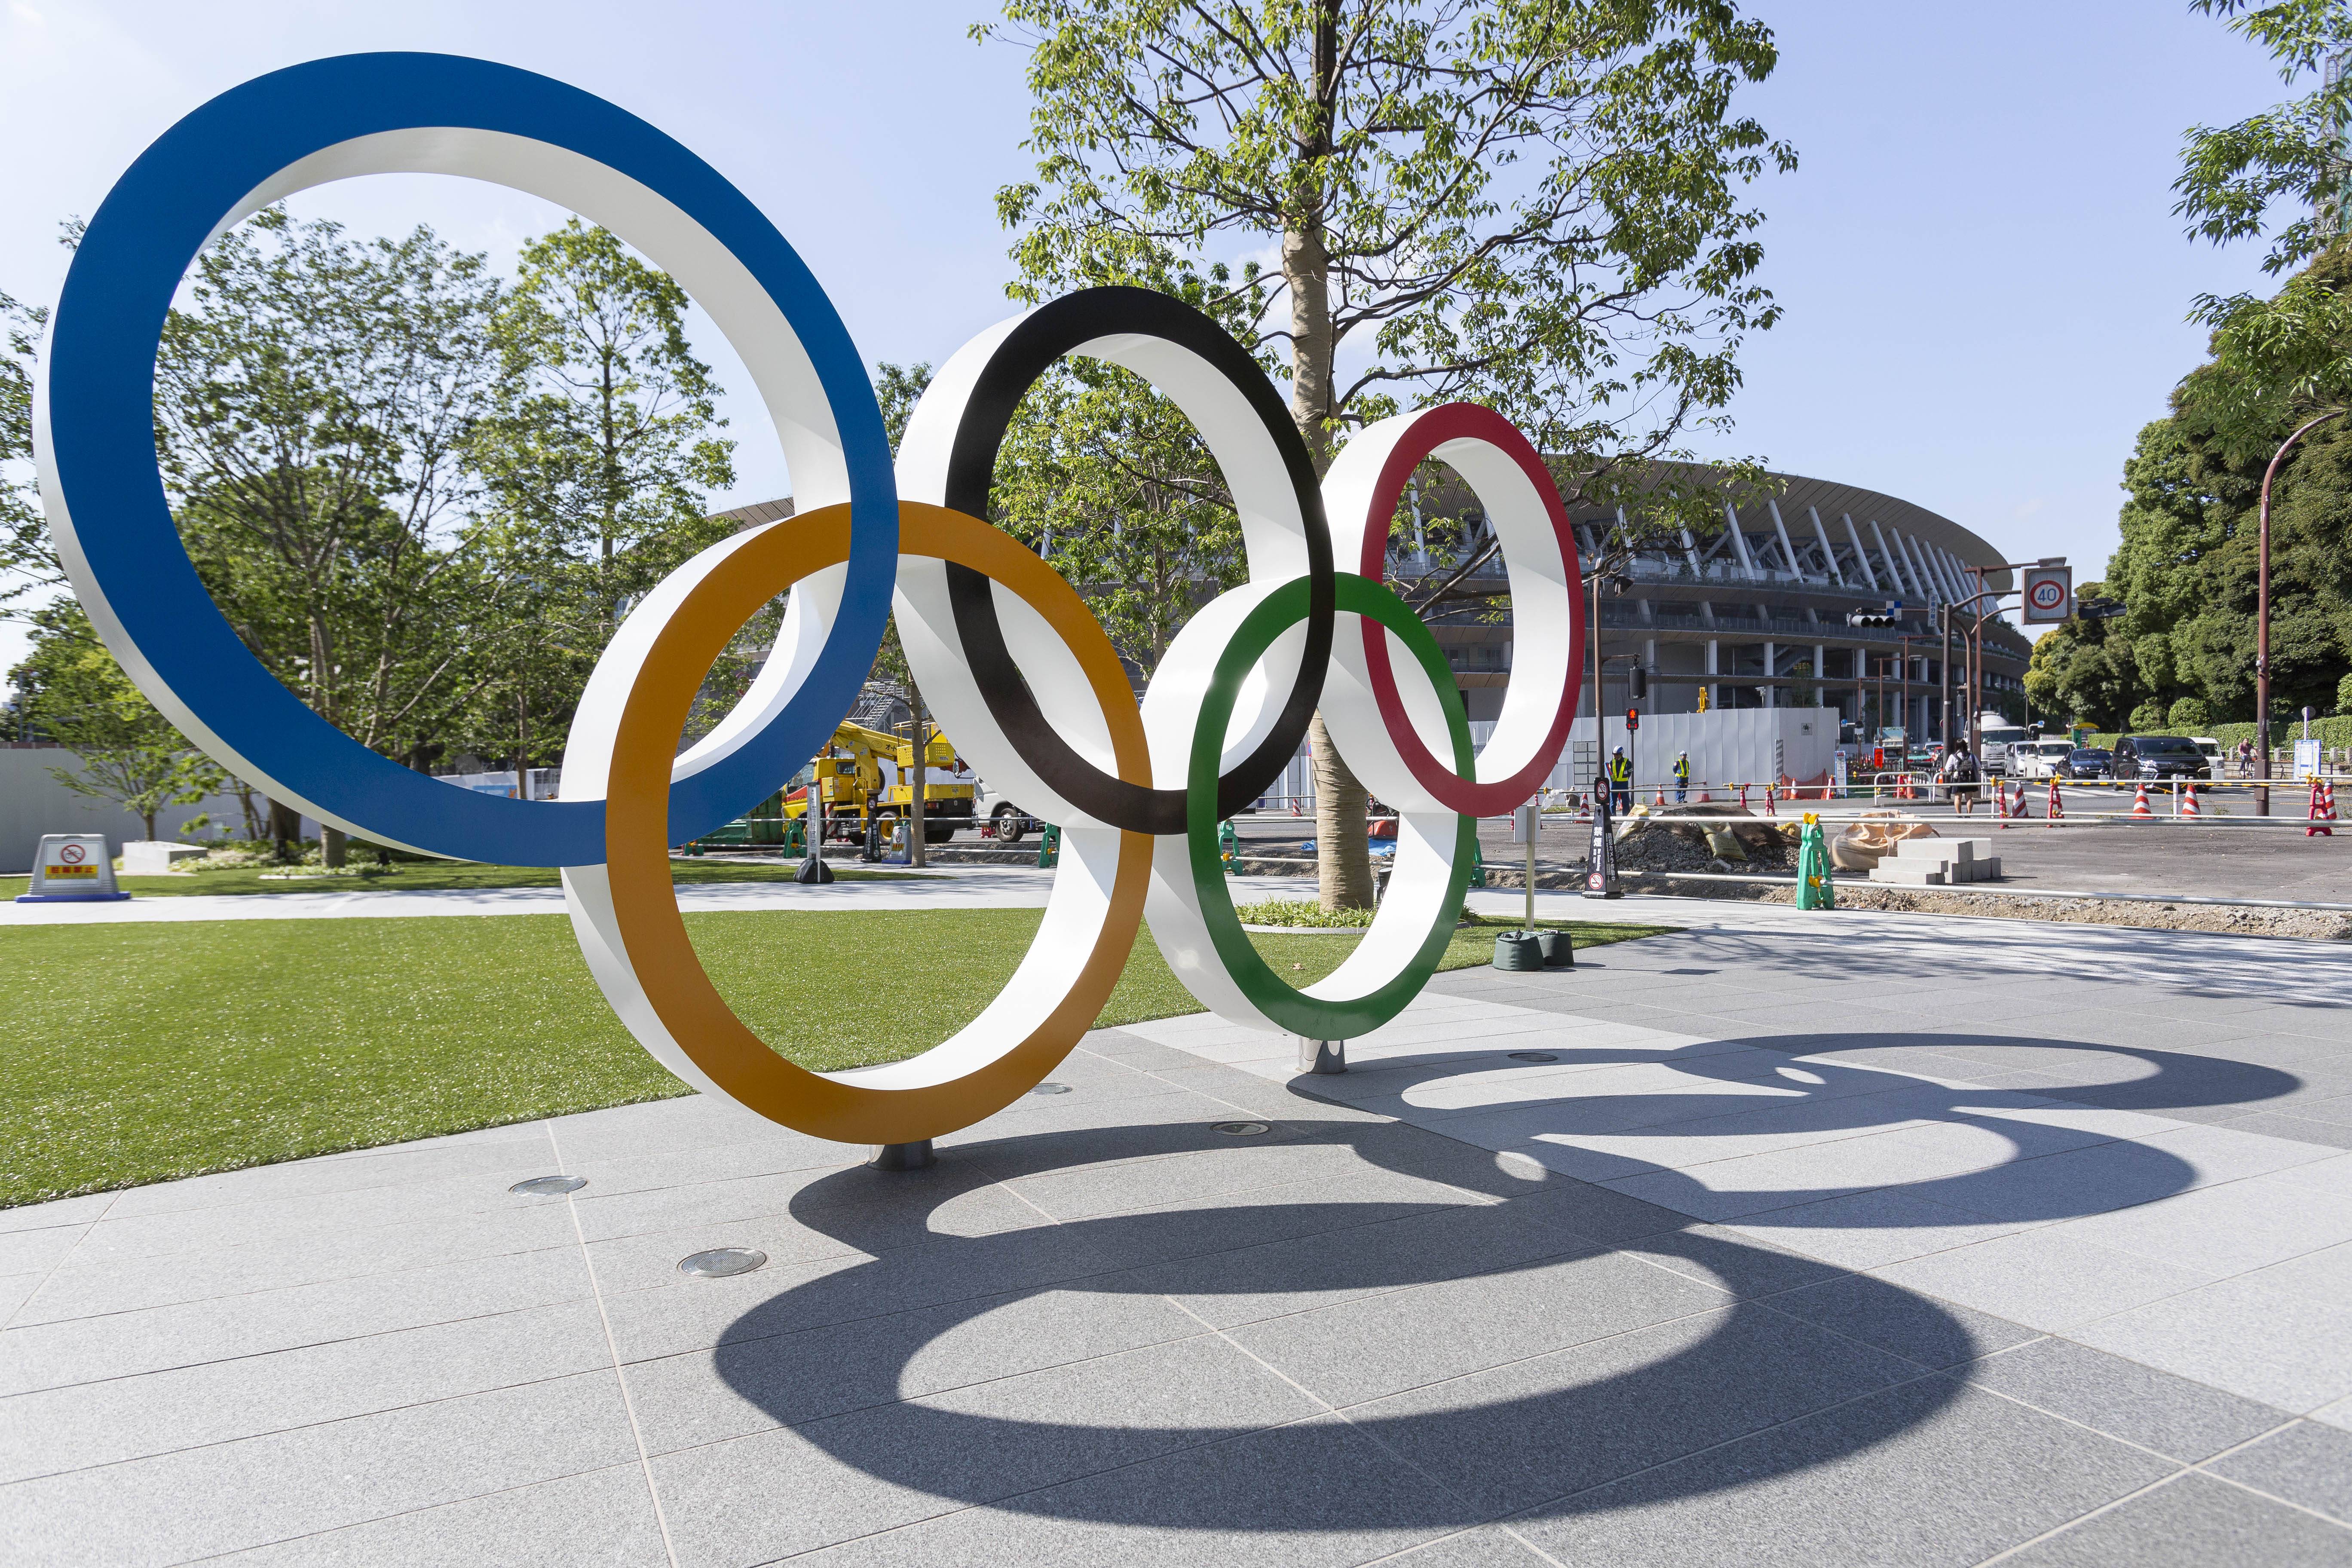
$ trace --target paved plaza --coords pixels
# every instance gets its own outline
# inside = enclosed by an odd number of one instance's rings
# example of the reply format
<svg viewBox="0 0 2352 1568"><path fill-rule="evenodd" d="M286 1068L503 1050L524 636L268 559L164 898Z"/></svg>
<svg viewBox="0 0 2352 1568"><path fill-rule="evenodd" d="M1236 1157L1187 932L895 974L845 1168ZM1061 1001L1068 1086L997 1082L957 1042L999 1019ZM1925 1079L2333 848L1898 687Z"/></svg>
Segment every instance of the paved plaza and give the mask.
<svg viewBox="0 0 2352 1568"><path fill-rule="evenodd" d="M696 1097L0 1212L0 1558L12 1563L493 1564L2286 1564L2352 1563L2352 950L2179 933L1632 900L1608 914L1686 925L1685 933L1594 950L1571 974L1446 974L1337 1077L1297 1078L1282 1044L1198 1016L1094 1033L1039 1095L950 1140L933 1170L900 1175ZM712 1247L758 1248L766 1266L730 1279L684 1278L678 1260ZM561 1172L587 1178L570 1196L512 1196L513 1183Z"/></svg>

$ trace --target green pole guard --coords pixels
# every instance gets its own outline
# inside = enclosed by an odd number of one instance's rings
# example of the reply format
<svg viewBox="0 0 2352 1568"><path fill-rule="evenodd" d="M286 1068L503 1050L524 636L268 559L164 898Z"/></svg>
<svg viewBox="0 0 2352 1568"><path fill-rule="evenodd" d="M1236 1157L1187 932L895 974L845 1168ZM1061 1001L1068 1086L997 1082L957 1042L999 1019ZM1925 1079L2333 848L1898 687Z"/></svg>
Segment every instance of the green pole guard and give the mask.
<svg viewBox="0 0 2352 1568"><path fill-rule="evenodd" d="M1808 813L1801 839L1798 875L1797 907L1801 910L1834 909L1833 879L1823 831L1816 815Z"/></svg>
<svg viewBox="0 0 2352 1568"><path fill-rule="evenodd" d="M1041 868L1053 868L1057 867L1060 838L1060 828L1054 825L1046 825L1041 837L1037 865Z"/></svg>

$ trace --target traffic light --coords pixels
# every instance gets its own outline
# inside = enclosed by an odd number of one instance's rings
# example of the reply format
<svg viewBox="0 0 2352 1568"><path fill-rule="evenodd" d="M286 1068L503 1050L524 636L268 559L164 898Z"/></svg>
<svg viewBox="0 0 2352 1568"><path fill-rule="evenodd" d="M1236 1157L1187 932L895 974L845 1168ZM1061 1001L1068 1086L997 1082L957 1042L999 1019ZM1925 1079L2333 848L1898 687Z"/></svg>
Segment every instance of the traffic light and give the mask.
<svg viewBox="0 0 2352 1568"><path fill-rule="evenodd" d="M1629 731L1638 730L1640 714L1638 708L1628 708L1626 718L1626 726Z"/></svg>
<svg viewBox="0 0 2352 1568"><path fill-rule="evenodd" d="M1899 624L1901 617L1901 606L1899 603L1891 604L1883 611L1870 611L1859 610L1849 612L1846 617L1847 625L1858 626L1892 626Z"/></svg>
<svg viewBox="0 0 2352 1568"><path fill-rule="evenodd" d="M1633 699L1639 700L1647 700L1647 670L1637 663L1630 668L1630 692Z"/></svg>
<svg viewBox="0 0 2352 1568"><path fill-rule="evenodd" d="M2125 603L2116 600L2085 600L2078 598L2075 605L2075 614L2078 618L2086 620L2119 617L2128 612Z"/></svg>

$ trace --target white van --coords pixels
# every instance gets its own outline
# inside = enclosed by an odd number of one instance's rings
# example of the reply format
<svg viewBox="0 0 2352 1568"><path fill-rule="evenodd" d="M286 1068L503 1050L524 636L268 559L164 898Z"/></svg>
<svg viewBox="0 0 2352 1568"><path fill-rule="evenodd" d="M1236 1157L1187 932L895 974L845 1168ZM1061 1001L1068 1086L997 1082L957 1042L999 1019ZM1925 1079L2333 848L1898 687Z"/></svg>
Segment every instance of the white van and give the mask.
<svg viewBox="0 0 2352 1568"><path fill-rule="evenodd" d="M2011 775L2021 779L2047 780L2054 776L2073 749L2070 739L2044 739L2011 745L2009 750Z"/></svg>

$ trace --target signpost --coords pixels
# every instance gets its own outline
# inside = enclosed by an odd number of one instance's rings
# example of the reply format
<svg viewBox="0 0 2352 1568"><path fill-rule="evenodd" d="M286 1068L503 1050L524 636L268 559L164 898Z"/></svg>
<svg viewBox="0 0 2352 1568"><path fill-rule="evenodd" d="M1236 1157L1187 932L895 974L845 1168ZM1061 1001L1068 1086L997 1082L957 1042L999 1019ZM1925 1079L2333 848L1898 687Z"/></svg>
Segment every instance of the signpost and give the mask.
<svg viewBox="0 0 2352 1568"><path fill-rule="evenodd" d="M2039 564L2022 569L2021 621L2028 625L2062 623L2075 613L2070 564Z"/></svg>
<svg viewBox="0 0 2352 1568"><path fill-rule="evenodd" d="M1595 782L1587 877L1582 897L1613 899L1622 897L1614 870L1611 828L1612 801L1609 782L1604 778Z"/></svg>
<svg viewBox="0 0 2352 1568"><path fill-rule="evenodd" d="M126 900L131 896L119 889L103 834L51 834L41 837L28 891L16 899L16 902L74 901L113 901Z"/></svg>

